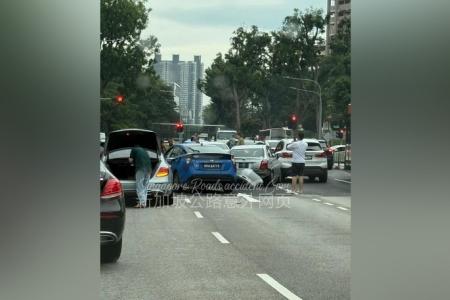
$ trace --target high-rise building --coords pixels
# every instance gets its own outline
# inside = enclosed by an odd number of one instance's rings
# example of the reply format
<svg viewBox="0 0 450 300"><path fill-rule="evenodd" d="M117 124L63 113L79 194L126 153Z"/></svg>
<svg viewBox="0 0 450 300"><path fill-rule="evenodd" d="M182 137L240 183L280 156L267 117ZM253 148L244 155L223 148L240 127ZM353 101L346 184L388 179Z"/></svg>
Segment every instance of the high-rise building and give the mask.
<svg viewBox="0 0 450 300"><path fill-rule="evenodd" d="M330 44L332 37L336 34L339 23L345 18L350 18L351 13L351 9L350 4L351 0L327 0L327 12L330 17L329 25L327 25L326 36L326 53L329 54L330 52Z"/></svg>
<svg viewBox="0 0 450 300"><path fill-rule="evenodd" d="M161 60L161 54L156 54L154 66L155 71L165 83L171 86L174 86L175 93L179 100L179 108L182 121L186 123L202 124L202 93L197 87L198 80L203 78L203 65L201 62L201 56L194 56L194 61L179 61L179 55L173 55L171 61L166 60L166 61Z"/></svg>

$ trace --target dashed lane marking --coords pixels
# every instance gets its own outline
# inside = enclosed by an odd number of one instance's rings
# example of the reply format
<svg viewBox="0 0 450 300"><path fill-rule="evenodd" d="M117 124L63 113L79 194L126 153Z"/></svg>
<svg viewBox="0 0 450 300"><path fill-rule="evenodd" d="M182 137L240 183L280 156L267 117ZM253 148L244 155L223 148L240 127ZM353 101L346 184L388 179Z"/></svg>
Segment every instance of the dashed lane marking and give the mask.
<svg viewBox="0 0 450 300"><path fill-rule="evenodd" d="M203 218L203 217L200 212L196 211L194 211L194 215L195 214L197 218Z"/></svg>
<svg viewBox="0 0 450 300"><path fill-rule="evenodd" d="M351 181L348 181L334 178L334 180L341 182L345 182L346 183L351 184Z"/></svg>
<svg viewBox="0 0 450 300"><path fill-rule="evenodd" d="M341 210L348 211L349 209L344 207L338 206L337 208Z"/></svg>
<svg viewBox="0 0 450 300"><path fill-rule="evenodd" d="M317 202L321 202L321 200L313 198L312 200Z"/></svg>
<svg viewBox="0 0 450 300"><path fill-rule="evenodd" d="M184 199L184 200L187 204L191 204L191 201L187 198Z"/></svg>
<svg viewBox="0 0 450 300"><path fill-rule="evenodd" d="M261 202L261 201L254 198L247 194L239 193L238 192L237 196L240 196L247 200L249 202Z"/></svg>
<svg viewBox="0 0 450 300"><path fill-rule="evenodd" d="M294 294L274 279L270 276L267 274L257 274L257 276L258 276L273 288L286 298L290 300L302 300L301 298Z"/></svg>
<svg viewBox="0 0 450 300"><path fill-rule="evenodd" d="M216 232L210 232L223 244L229 244L229 241L224 238L220 233Z"/></svg>
<svg viewBox="0 0 450 300"><path fill-rule="evenodd" d="M334 206L334 204L332 203L326 202L323 204L330 206Z"/></svg>

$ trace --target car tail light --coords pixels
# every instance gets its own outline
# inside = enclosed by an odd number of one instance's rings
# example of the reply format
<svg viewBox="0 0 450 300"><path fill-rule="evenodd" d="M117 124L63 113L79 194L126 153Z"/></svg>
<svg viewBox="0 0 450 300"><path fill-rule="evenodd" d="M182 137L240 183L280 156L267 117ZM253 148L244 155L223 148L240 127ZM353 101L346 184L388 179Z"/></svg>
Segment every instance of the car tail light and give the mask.
<svg viewBox="0 0 450 300"><path fill-rule="evenodd" d="M122 192L122 188L121 184L119 180L115 178L110 178L106 183L102 191L100 196L102 199L106 199L121 196Z"/></svg>
<svg viewBox="0 0 450 300"><path fill-rule="evenodd" d="M281 155L282 158L292 158L292 153L286 152L282 152Z"/></svg>
<svg viewBox="0 0 450 300"><path fill-rule="evenodd" d="M326 152L324 151L320 153L315 155L317 157L326 157Z"/></svg>
<svg viewBox="0 0 450 300"><path fill-rule="evenodd" d="M165 177L169 175L169 168L165 167L160 167L157 172L156 175L156 177Z"/></svg>
<svg viewBox="0 0 450 300"><path fill-rule="evenodd" d="M262 160L260 165L260 169L263 170L268 169L268 161L266 160Z"/></svg>

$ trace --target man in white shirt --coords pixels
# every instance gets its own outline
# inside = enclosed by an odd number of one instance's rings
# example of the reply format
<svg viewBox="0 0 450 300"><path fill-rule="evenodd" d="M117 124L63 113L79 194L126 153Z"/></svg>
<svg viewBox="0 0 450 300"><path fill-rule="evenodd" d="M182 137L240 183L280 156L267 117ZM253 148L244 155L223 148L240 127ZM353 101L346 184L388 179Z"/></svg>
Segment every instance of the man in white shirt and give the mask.
<svg viewBox="0 0 450 300"><path fill-rule="evenodd" d="M297 182L300 178L300 187L299 192L302 193L304 192L303 187L304 180L303 177L303 172L305 165L305 155L308 144L303 140L304 134L301 130L298 134L298 140L288 145L287 144L287 149L292 151L293 156L292 161L292 192L296 191Z"/></svg>

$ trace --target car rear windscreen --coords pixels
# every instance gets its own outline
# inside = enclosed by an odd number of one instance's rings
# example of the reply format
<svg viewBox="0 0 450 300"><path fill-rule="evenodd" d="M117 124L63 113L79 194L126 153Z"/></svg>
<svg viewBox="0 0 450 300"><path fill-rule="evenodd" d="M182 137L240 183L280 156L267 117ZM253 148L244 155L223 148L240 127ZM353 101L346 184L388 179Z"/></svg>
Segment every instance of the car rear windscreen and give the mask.
<svg viewBox="0 0 450 300"><path fill-rule="evenodd" d="M227 152L223 149L217 146L213 145L204 145L197 144L193 145L185 146L189 153L225 153Z"/></svg>
<svg viewBox="0 0 450 300"><path fill-rule="evenodd" d="M231 154L235 157L263 157L264 155L264 150L261 148L247 148L245 149L233 149L231 150Z"/></svg>
<svg viewBox="0 0 450 300"><path fill-rule="evenodd" d="M318 151L322 150L322 148L319 143L308 143L307 151Z"/></svg>

